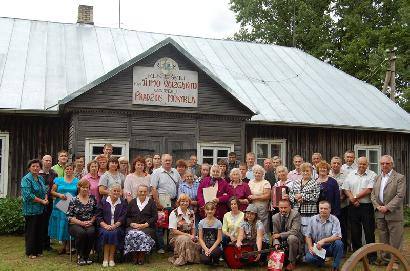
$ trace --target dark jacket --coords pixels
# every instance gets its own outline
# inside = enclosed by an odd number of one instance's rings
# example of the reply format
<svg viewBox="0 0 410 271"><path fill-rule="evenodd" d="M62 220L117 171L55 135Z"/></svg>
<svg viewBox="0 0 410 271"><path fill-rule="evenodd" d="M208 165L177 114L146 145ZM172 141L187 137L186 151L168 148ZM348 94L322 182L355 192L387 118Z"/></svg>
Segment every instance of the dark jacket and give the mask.
<svg viewBox="0 0 410 271"><path fill-rule="evenodd" d="M97 225L100 226L100 223L104 221L106 224L110 225L111 223L111 217L112 215L111 210L111 206L106 200L106 198L103 198L98 205L97 213L96 218ZM119 222L117 221L121 222L121 226L125 228L126 223L127 207L127 203L124 199L120 198L121 203L117 205L116 205L114 213L114 223Z"/></svg>
<svg viewBox="0 0 410 271"><path fill-rule="evenodd" d="M128 205L127 212L127 217L126 221L127 231L131 229L130 224L133 223L141 224L148 223L149 227L142 230L145 233L150 235L155 240L156 236L155 232L156 224L158 217L157 207L154 201L150 197L148 203L142 211L139 210L137 203L137 198L133 198Z"/></svg>

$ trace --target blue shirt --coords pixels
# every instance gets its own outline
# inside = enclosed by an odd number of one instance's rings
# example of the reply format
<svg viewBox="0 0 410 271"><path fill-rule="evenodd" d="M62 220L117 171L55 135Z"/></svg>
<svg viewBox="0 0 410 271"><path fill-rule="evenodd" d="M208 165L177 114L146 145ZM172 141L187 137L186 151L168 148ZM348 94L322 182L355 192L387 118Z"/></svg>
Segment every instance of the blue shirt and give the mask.
<svg viewBox="0 0 410 271"><path fill-rule="evenodd" d="M199 184L199 182L198 181L194 181L192 184L192 186L188 185L186 182L182 182L179 186L178 193L178 197L182 194L187 194L190 198L191 200L196 201L197 199L197 195Z"/></svg>
<svg viewBox="0 0 410 271"><path fill-rule="evenodd" d="M44 206L40 203L34 201L35 198L45 199L47 191L44 178L42 176L38 176L38 181L35 180L31 172L30 172L24 176L21 181L21 192L23 200L23 215L25 216L42 214L44 210Z"/></svg>
<svg viewBox="0 0 410 271"><path fill-rule="evenodd" d="M311 237L313 242L317 242L325 238L333 236L342 237L340 225L340 223L336 216L332 215L330 215L328 219L325 220L327 221L322 222L319 214L318 214L311 217L305 235L307 237Z"/></svg>

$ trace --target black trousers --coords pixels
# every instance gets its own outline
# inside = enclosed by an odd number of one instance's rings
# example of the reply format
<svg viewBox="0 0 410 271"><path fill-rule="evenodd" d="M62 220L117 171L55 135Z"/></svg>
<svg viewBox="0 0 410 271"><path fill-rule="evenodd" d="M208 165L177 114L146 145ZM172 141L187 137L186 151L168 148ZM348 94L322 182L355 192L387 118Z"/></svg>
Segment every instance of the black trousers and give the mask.
<svg viewBox="0 0 410 271"><path fill-rule="evenodd" d="M43 219L44 219L45 226L43 228L43 249L46 249L51 247L50 238L48 235L48 226L47 226L51 215L53 203L52 201L49 201L49 204L45 207Z"/></svg>
<svg viewBox="0 0 410 271"><path fill-rule="evenodd" d="M354 251L362 247L362 226L364 231L365 236L366 244L373 243L375 242L375 224L374 209L372 203L361 203L358 208L352 205L349 206L349 212L351 228L351 238ZM377 254L369 254L369 259L374 260L377 258Z"/></svg>
<svg viewBox="0 0 410 271"><path fill-rule="evenodd" d="M25 240L26 254L27 256L32 255L38 255L43 253L43 228L45 227L46 223L44 218L44 214L37 215L24 216L25 220Z"/></svg>
<svg viewBox="0 0 410 271"><path fill-rule="evenodd" d="M349 246L348 241L348 220L349 218L348 213L349 207L347 206L343 208L341 208L341 212L339 218L338 216L340 223L342 236L342 240L344 247L344 248L346 252Z"/></svg>
<svg viewBox="0 0 410 271"><path fill-rule="evenodd" d="M219 245L218 247L214 249L210 255L211 256L206 256L203 251L202 251L200 255L200 259L201 263L208 265L217 264L219 263L219 258L222 256L223 252Z"/></svg>
<svg viewBox="0 0 410 271"><path fill-rule="evenodd" d="M84 259L88 259L90 252L94 245L95 235L95 228L96 227L92 226L86 228L75 224L70 224L69 227L69 232L72 237L74 237L76 246L77 252L80 257Z"/></svg>

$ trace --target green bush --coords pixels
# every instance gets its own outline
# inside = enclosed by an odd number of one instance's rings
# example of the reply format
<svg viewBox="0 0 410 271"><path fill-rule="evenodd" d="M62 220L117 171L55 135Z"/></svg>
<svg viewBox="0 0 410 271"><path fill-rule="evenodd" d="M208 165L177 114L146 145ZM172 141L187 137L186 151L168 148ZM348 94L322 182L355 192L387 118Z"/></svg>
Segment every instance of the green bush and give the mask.
<svg viewBox="0 0 410 271"><path fill-rule="evenodd" d="M22 212L22 198L2 198L0 201L0 235L4 234L19 233L24 232L24 218Z"/></svg>
<svg viewBox="0 0 410 271"><path fill-rule="evenodd" d="M404 212L404 226L406 227L410 227L410 207L405 207Z"/></svg>

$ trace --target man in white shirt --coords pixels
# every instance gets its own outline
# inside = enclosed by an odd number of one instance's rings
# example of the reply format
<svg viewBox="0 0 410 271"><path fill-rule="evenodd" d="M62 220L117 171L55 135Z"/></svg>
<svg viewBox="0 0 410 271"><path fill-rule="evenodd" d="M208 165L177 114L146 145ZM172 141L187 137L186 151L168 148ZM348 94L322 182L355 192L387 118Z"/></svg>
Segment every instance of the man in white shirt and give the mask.
<svg viewBox="0 0 410 271"><path fill-rule="evenodd" d="M366 244L373 243L375 242L375 229L374 210L371 202L370 195L373 189L374 182L376 175L376 173L368 169L368 161L366 157L360 157L358 160L358 169L350 173L345 180L342 186L343 190L349 198L350 205L349 208L349 214L351 226L351 236L353 248L354 251L362 247L362 226L365 236ZM369 262L373 263L377 258L377 254L368 254Z"/></svg>
<svg viewBox="0 0 410 271"><path fill-rule="evenodd" d="M352 151L351 150L347 150L344 155L345 164L342 165L341 170L345 172L346 172L347 175L351 173L352 171L357 170L357 165L355 162L355 153Z"/></svg>
<svg viewBox="0 0 410 271"><path fill-rule="evenodd" d="M252 169L255 164L256 160L256 157L254 153L250 152L246 154L246 162L248 170L247 169L246 178L248 178L250 180L254 179L253 173Z"/></svg>
<svg viewBox="0 0 410 271"><path fill-rule="evenodd" d="M406 190L406 181L405 176L396 172L393 168L393 158L389 155L383 155L380 160L382 174L377 176L371 196L371 198L375 211L376 223L377 227L380 231L380 242L388 244L398 249L400 249L403 239L403 215L404 201ZM383 253L381 258L385 261L388 260L388 256Z"/></svg>
<svg viewBox="0 0 410 271"><path fill-rule="evenodd" d="M301 180L302 178L302 174L300 169L300 165L302 164L304 160L303 159L300 155L295 155L293 158L293 163L295 167L295 169L289 172L288 175L288 179L289 179L293 181Z"/></svg>

